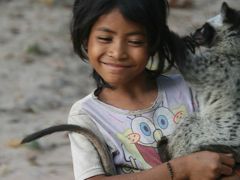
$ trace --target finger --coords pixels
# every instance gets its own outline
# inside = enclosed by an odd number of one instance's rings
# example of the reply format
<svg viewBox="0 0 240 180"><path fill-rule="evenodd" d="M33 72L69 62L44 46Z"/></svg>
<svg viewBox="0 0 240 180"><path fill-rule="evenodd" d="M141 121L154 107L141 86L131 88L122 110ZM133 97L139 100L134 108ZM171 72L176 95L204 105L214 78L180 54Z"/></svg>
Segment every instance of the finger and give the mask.
<svg viewBox="0 0 240 180"><path fill-rule="evenodd" d="M220 174L230 176L228 175L232 175L233 171L234 170L230 167L226 165L222 164L220 168Z"/></svg>
<svg viewBox="0 0 240 180"><path fill-rule="evenodd" d="M231 153L218 153L222 156L234 157L233 156L233 154Z"/></svg>
<svg viewBox="0 0 240 180"><path fill-rule="evenodd" d="M222 154L220 158L221 163L226 165L232 167L235 165L235 160L234 160L232 155L230 154Z"/></svg>
<svg viewBox="0 0 240 180"><path fill-rule="evenodd" d="M233 157L233 154L229 153L230 154L222 154L228 156L229 157Z"/></svg>
<svg viewBox="0 0 240 180"><path fill-rule="evenodd" d="M221 177L221 180L240 180L239 177L235 176L229 176L225 177Z"/></svg>
<svg viewBox="0 0 240 180"><path fill-rule="evenodd" d="M240 177L235 174L234 175L228 176L223 176L222 175L221 180L240 180Z"/></svg>
<svg viewBox="0 0 240 180"><path fill-rule="evenodd" d="M240 180L240 169L236 169L235 172L239 177Z"/></svg>

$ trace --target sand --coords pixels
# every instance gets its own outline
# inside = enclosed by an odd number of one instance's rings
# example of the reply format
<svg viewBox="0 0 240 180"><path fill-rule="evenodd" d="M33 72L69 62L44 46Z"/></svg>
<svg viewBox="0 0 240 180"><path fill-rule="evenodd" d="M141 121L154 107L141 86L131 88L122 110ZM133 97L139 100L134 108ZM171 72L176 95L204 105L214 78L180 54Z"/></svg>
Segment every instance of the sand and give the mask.
<svg viewBox="0 0 240 180"><path fill-rule="evenodd" d="M91 70L87 63L82 62L73 52L69 33L69 27L71 16L71 5L72 1L62 0L0 0L0 120L1 124L0 129L0 179L9 180L13 180L17 178L21 180L67 180L74 179L73 174L70 148L68 138L66 133L59 133L29 144L24 146L17 146L17 144L25 135L49 126L67 122L68 113L73 103L93 90L94 84L90 76ZM222 0L194 0L191 8L180 9L174 8L170 10L169 24L170 28L182 35L190 32L195 28L202 24L206 19L218 13ZM240 0L229 0L229 3L240 8Z"/></svg>

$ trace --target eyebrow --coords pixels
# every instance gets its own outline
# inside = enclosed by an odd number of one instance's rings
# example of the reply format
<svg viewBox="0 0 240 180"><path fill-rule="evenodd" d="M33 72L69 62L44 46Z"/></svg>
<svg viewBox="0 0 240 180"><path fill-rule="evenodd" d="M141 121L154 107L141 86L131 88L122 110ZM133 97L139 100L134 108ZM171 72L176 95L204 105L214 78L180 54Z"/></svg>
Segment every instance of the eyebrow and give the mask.
<svg viewBox="0 0 240 180"><path fill-rule="evenodd" d="M106 27L101 27L97 28L97 31L100 31L110 33L116 34L116 32ZM132 32L127 33L125 34L130 36L133 35L141 35L145 36L147 34L145 32L139 31L134 31Z"/></svg>

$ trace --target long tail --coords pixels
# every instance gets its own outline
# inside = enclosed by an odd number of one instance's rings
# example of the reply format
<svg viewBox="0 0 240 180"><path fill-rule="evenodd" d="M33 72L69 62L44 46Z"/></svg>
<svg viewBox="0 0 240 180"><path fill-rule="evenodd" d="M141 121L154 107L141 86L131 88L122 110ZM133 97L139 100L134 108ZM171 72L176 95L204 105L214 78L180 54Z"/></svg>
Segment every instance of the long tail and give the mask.
<svg viewBox="0 0 240 180"><path fill-rule="evenodd" d="M32 141L42 137L56 132L60 132L64 131L75 132L84 135L93 145L97 151L98 153L105 172L107 175L111 175L115 172L111 157L110 157L106 144L105 144L90 130L86 128L76 125L67 124L63 124L61 125L51 126L51 127L44 129L29 135L24 138L21 142L21 144L28 143Z"/></svg>
<svg viewBox="0 0 240 180"><path fill-rule="evenodd" d="M24 138L21 142L21 144L29 143L30 142L34 140L38 139L42 137L56 132L67 131L73 131L75 132L80 130L81 128L81 130L84 128L74 125L62 124L64 125L59 125L50 127L36 132L29 135Z"/></svg>

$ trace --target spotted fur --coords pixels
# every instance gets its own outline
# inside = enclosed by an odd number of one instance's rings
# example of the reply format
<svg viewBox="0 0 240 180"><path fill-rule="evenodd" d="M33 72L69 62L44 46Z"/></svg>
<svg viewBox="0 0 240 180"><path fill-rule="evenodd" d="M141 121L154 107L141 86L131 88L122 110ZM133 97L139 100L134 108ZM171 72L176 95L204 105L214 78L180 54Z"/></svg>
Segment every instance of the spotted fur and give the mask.
<svg viewBox="0 0 240 180"><path fill-rule="evenodd" d="M237 162L240 162L240 12L230 7L224 2L221 8L221 13L216 17L211 19L193 34L191 38L193 39L195 44L205 46L194 52L188 51L187 58L178 63L179 69L190 86L196 96L199 109L196 113L186 118L168 140L168 145L167 149L171 158L173 158L194 152L204 150L209 150L219 152L229 152L234 154Z"/></svg>

